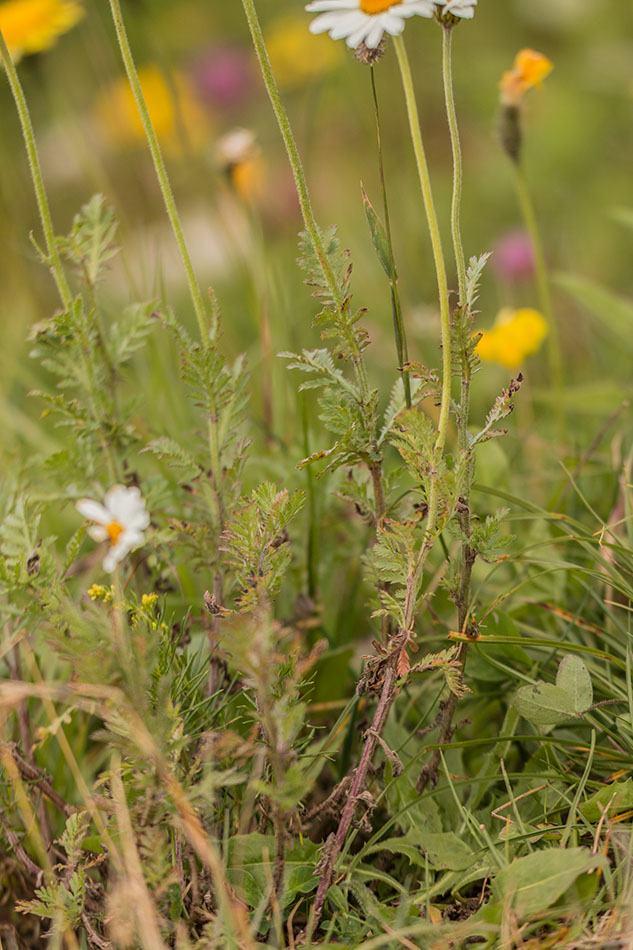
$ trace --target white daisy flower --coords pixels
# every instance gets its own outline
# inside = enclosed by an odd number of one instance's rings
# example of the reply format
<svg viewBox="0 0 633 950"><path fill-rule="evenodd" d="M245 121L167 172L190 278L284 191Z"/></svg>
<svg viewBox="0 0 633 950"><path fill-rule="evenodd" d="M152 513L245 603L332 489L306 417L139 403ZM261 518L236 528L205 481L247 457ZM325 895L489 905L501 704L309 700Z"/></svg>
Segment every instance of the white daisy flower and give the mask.
<svg viewBox="0 0 633 950"><path fill-rule="evenodd" d="M81 499L75 505L80 514L96 523L87 530L91 537L98 542L109 541L110 546L103 562L103 569L110 574L130 551L142 545L144 541L144 532L150 524L150 518L140 491L137 487L128 487L121 485L114 485L105 495L103 505L92 499Z"/></svg>
<svg viewBox="0 0 633 950"><path fill-rule="evenodd" d="M474 8L477 6L478 0L437 0L437 2L443 6L442 12L446 12L458 17L467 18L473 18L474 14Z"/></svg>
<svg viewBox="0 0 633 950"><path fill-rule="evenodd" d="M310 25L310 31L315 34L328 32L332 39L345 39L349 48L358 48L363 42L368 49L375 49L380 43L385 33L392 35L400 35L404 29L406 19L415 15L433 17L435 0L313 0L306 8L307 12L321 13Z"/></svg>

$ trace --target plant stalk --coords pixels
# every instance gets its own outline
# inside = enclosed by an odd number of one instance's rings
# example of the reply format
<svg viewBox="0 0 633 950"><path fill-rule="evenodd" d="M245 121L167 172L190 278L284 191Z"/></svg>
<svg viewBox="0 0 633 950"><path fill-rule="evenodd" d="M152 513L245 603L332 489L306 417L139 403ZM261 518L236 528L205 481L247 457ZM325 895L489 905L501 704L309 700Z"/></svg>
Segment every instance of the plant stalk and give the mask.
<svg viewBox="0 0 633 950"><path fill-rule="evenodd" d="M513 161L515 186L521 214L533 248L536 280L540 307L549 328L547 347L550 374L555 394L556 413L560 438L564 439L566 431L563 364L559 331L554 311L552 295L544 249L534 205L525 173L518 161Z"/></svg>
<svg viewBox="0 0 633 950"><path fill-rule="evenodd" d="M446 269L441 236L433 196L428 165L422 137L418 106L407 52L402 36L394 36L393 40L401 75L412 141L430 235L437 279L441 320L442 356L442 395L436 449L439 455L443 453L448 429L451 392L451 331L450 308Z"/></svg>
<svg viewBox="0 0 633 950"><path fill-rule="evenodd" d="M273 73L256 9L254 0L242 0L243 6L268 94L284 143L290 164L305 226L333 300L339 312L343 312L347 304L344 298L325 250L320 230L316 221L309 194L305 174L294 135ZM353 358L363 404L368 401L370 390L361 350L357 348Z"/></svg>
<svg viewBox="0 0 633 950"><path fill-rule="evenodd" d="M463 186L463 166L462 151L453 88L452 49L452 42L453 24L443 23L443 78L447 115L450 133L453 159L453 186L451 210L451 230L458 280L459 306L464 306L466 302L466 266L461 233L461 209Z"/></svg>
<svg viewBox="0 0 633 950"><path fill-rule="evenodd" d="M47 193L45 187L32 123L25 96L12 58L1 30L0 31L0 59L4 64L11 91L18 113L27 154L47 250L48 260L64 309L70 310L72 303L72 294L62 264L57 245Z"/></svg>
<svg viewBox="0 0 633 950"><path fill-rule="evenodd" d="M184 266L202 341L206 342L209 334L208 318L201 291L195 275L193 265L183 232L182 226L156 133L153 126L145 100L129 43L121 11L119 0L109 0L112 17L118 43L125 68L143 126L159 183L165 206Z"/></svg>
<svg viewBox="0 0 633 950"><path fill-rule="evenodd" d="M379 175L382 193L385 224L385 228L391 273L389 278L394 328L394 332L398 365L402 376L406 407L410 408L412 404L410 378L406 366L409 360L407 340L398 288L398 281L393 248L392 234L385 177L380 114L374 65L370 69L372 94L375 113Z"/></svg>
<svg viewBox="0 0 633 950"><path fill-rule="evenodd" d="M452 24L443 23L443 76L447 114L452 148L454 169L451 222L452 237L459 284L459 308L465 307L467 302L466 267L462 241L460 213L463 187L463 175L462 152L453 88L452 53ZM476 554L465 539L461 544L459 585L456 600L458 612L458 629L463 633L468 620L472 571ZM460 361L461 376L459 413L457 419L458 451L462 454L469 453L468 428L470 412L471 382L472 373L467 353L463 352ZM471 536L471 496L474 460L470 455L467 465L466 481L460 503L459 520L461 532L467 540ZM438 745L450 740L453 717L457 703L457 696L452 692L439 719ZM441 750L435 750L429 762L422 771L418 783L418 790L423 791L429 779L434 776L441 759ZM468 644L460 644L459 656L464 663Z"/></svg>

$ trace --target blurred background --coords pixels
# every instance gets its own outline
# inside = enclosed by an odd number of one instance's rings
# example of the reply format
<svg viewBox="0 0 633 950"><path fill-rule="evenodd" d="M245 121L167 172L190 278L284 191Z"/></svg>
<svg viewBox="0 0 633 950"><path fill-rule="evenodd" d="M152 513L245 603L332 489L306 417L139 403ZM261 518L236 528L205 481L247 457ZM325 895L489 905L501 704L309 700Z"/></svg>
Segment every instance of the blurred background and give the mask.
<svg viewBox="0 0 633 950"><path fill-rule="evenodd" d="M570 275L607 286L622 298L633 295L633 238L625 211L633 207L633 6L620 0L481 0L474 22L461 22L454 36L455 87L465 154L464 234L467 256L496 250L481 294L481 329L491 326L501 307L537 307L530 250L521 227L511 168L497 141L498 81L521 47L534 47L555 62L553 74L526 100L524 159L553 277L565 362L566 401L571 414L567 450L580 450L631 389L632 338L625 319L610 321L609 306L586 308L570 292ZM161 141L201 284L214 286L224 313L224 346L231 355L246 350L253 375L253 408L258 438L287 448L301 439L295 380L275 354L280 351L319 344L311 323L315 307L295 265L300 217L288 166L251 47L242 8L236 0L126 0L123 10L150 110ZM123 248L101 293L114 315L131 300L165 296L184 320L194 325L182 270L116 46L107 4L90 1L76 24L45 51L22 57L18 67L32 111L58 233L67 233L77 209L97 191L116 209ZM392 380L395 367L389 290L371 245L360 195L360 181L380 208L370 72L341 43L309 35L309 17L298 0L260 0L258 6L275 69L305 163L319 222L336 225L353 257L355 302L370 308L366 319L375 345L368 356L376 383ZM0 85L0 420L5 470L27 451L53 451L57 434L39 420L40 408L27 394L38 385L39 367L29 361L28 327L57 307L54 285L29 237L39 240L40 228L17 119L6 81ZM376 70L382 110L387 180L411 358L436 366L439 361L435 280L395 60L389 49ZM441 218L448 221L452 168L441 84L441 32L434 23L415 17L406 31ZM168 346L152 339L152 360L139 358L134 368L145 411L177 415L177 371ZM528 391L519 410L523 431L549 432L552 398L543 352L527 360ZM491 366L476 386L475 411L481 413L510 375L507 368ZM494 447L496 477L518 450L516 430L502 449ZM445 248L450 262L450 233L444 228Z"/></svg>

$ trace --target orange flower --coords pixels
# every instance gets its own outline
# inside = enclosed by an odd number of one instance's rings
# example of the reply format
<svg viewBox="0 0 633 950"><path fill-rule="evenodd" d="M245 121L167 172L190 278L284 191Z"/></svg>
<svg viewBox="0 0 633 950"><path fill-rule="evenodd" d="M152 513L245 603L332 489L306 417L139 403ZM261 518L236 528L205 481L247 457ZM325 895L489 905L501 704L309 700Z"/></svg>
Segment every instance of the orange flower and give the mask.
<svg viewBox="0 0 633 950"><path fill-rule="evenodd" d="M541 84L553 69L553 64L545 55L530 49L523 49L516 56L513 69L504 74L499 84L501 91L501 98L504 106L518 106L527 92L532 88Z"/></svg>
<svg viewBox="0 0 633 950"><path fill-rule="evenodd" d="M17 62L22 56L40 52L53 46L60 35L72 29L84 14L83 6L75 0L8 0L0 3L0 28L13 59Z"/></svg>

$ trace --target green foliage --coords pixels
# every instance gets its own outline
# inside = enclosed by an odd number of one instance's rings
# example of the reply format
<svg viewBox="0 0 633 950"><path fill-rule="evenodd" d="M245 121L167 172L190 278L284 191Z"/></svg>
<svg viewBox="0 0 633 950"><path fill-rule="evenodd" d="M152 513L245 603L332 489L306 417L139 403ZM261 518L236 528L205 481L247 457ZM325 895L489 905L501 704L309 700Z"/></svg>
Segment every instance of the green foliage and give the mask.
<svg viewBox="0 0 633 950"><path fill-rule="evenodd" d="M580 717L588 711L593 701L593 689L589 672L581 659L576 656L566 656L561 661L556 678L556 685L540 681L533 686L522 687L517 693L514 704L520 714L529 720L540 725L555 725L565 721L572 717Z"/></svg>
<svg viewBox="0 0 633 950"><path fill-rule="evenodd" d="M304 505L304 495L301 491L290 495L286 490L278 491L272 483L262 483L236 511L222 537L222 550L227 554L227 564L235 569L237 583L240 589L238 605L241 610L250 610L264 600L272 600L278 592L292 556L288 544L289 539L286 529Z"/></svg>
<svg viewBox="0 0 633 950"><path fill-rule="evenodd" d="M59 240L58 244L62 253L77 269L90 286L94 286L103 275L109 261L118 254L119 248L116 242L117 223L113 211L109 208L103 195L96 194L87 202L73 220L73 226L68 236Z"/></svg>
<svg viewBox="0 0 633 950"><path fill-rule="evenodd" d="M23 368L19 347L1 363L16 411L1 416L7 443L0 461L0 615L2 634L0 828L3 941L94 949L167 946L182 950L253 950L257 946L396 948L589 946L581 932L619 925L630 905L633 714L630 614L633 568L630 426L604 399L610 415L597 434L584 423L574 387L563 395L575 414L563 461L571 480L561 481L562 438L550 444L545 369L537 356L529 365L531 403L501 444L524 373L500 392L494 372L479 373L477 313L509 289L482 285L489 254L470 258L464 299L452 314L451 413L446 442L439 430L443 373L414 360L401 366L384 343L391 329L376 288L400 279L412 350L431 366L441 358L417 208L398 219L398 275L383 224L363 190L363 204L374 252L356 271L372 317L353 303L351 259L333 228L320 231L325 260L303 233L299 263L321 309L314 319L320 349L308 330L311 305L286 278L286 224L238 190L223 193L222 247L239 222L239 268L229 252L218 271L230 312L225 321L213 291L197 338L170 268L142 260L157 277L146 302L122 290L115 256L138 281L130 222L154 208L132 148L112 171L132 185L119 249L116 216L102 195L92 197L57 243L72 285L72 305L58 310L38 291L24 312L49 308L30 334L31 363ZM113 518L96 543L71 503L83 495L99 501L114 483L139 487L152 519L141 541L106 578L101 557L121 526ZM559 278L562 285L629 354L631 305L584 276ZM169 156L183 189L193 141ZM302 432L296 424L292 380L307 395ZM176 127L187 123L185 92L167 82L178 103ZM594 412L594 390L578 388ZM410 193L403 165L400 195Z"/></svg>
<svg viewBox="0 0 633 950"><path fill-rule="evenodd" d="M305 281L313 290L313 295L323 301L323 308L314 319L314 326L320 329L322 340L337 340L333 347L333 356L358 364L369 341L367 332L359 323L364 313L363 309L354 311L350 308L351 298L351 280L352 266L349 260L349 251L343 249L336 235L336 227L332 227L320 233L328 263L335 278L339 299L333 297L332 288L323 271L321 263L317 257L308 234L304 232L301 236L299 265L306 274Z"/></svg>

